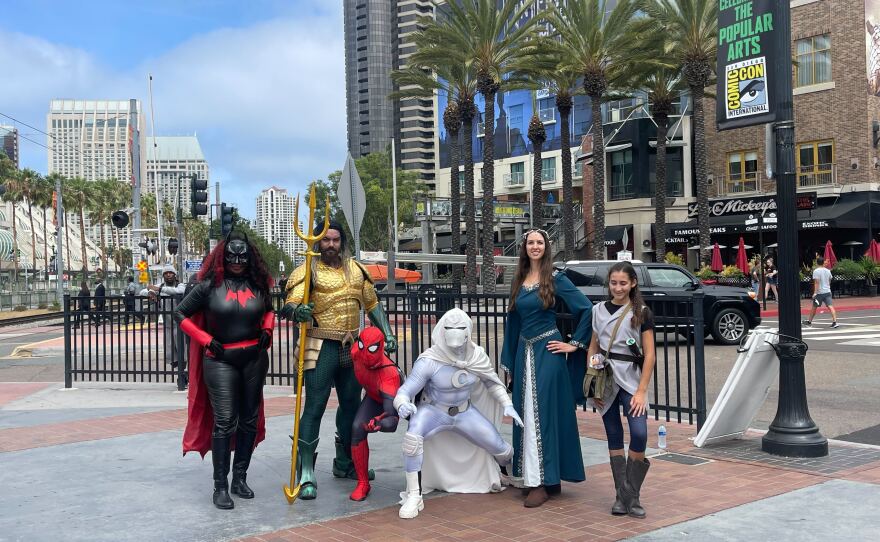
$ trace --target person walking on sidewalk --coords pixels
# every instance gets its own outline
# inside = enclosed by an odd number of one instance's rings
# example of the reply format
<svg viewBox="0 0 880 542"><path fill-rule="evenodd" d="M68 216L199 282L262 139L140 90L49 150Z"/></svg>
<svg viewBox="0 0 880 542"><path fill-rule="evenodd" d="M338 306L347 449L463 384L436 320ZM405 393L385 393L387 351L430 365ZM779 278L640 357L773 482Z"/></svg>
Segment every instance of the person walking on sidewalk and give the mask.
<svg viewBox="0 0 880 542"><path fill-rule="evenodd" d="M641 488L650 465L645 456L647 444L647 409L649 404L647 393L655 362L654 328L653 315L645 305L639 290L636 272L630 262L620 262L610 267L607 283L611 299L597 305L593 312L593 334L589 348L589 363L592 368L610 367L613 378L605 378L606 385L601 399L588 399L601 412L607 438L611 467L616 490L616 498L611 510L614 515L628 515L640 519L645 517L646 513L639 500ZM620 416L621 406L628 422L630 435L629 457L625 458L624 451L623 428Z"/></svg>
<svg viewBox="0 0 880 542"><path fill-rule="evenodd" d="M803 321L803 325L810 327L817 310L823 303L829 308L832 318L831 328L838 328L839 324L837 321L836 311L833 305L831 287L832 274L826 264L826 260L822 256L816 259L818 266L812 273L813 283L813 291L811 309L809 318Z"/></svg>
<svg viewBox="0 0 880 542"><path fill-rule="evenodd" d="M778 302L779 295L778 292L778 270L775 265L772 258L770 256L765 260L764 271L766 282L764 294L764 298L766 299L771 290L774 296L774 302Z"/></svg>
<svg viewBox="0 0 880 542"><path fill-rule="evenodd" d="M249 500L255 496L245 479L254 448L265 436L265 420L263 408L263 388L269 364L267 351L271 345L275 320L271 295L272 279L260 254L244 234L234 231L210 253L198 276L201 281L178 306L174 316L183 332L191 337L190 366L190 385L188 395L188 420L183 439L183 452L198 451L202 456L210 450L212 454L214 484L213 503L219 509L235 508L229 492ZM235 455L232 465L232 484L228 485L231 451L234 447Z"/></svg>
<svg viewBox="0 0 880 542"><path fill-rule="evenodd" d="M579 390L584 375L586 350L592 331L590 324L592 305L564 274L553 269L549 237L543 229L531 229L524 235L513 283L504 334L501 362L512 385L514 410L522 416L523 427L513 426L513 442L514 450L512 483L529 491L523 506L531 508L541 506L549 497L561 493L561 481L580 482L586 480L574 407L576 402L573 385ZM574 319L572 337L567 341L558 328L556 306L561 299Z"/></svg>
<svg viewBox="0 0 880 542"><path fill-rule="evenodd" d="M88 323L88 321L91 303L91 294L86 281L84 279L81 283L81 287L77 295L76 302L77 306L74 315L74 328L78 328L82 322L84 326Z"/></svg>

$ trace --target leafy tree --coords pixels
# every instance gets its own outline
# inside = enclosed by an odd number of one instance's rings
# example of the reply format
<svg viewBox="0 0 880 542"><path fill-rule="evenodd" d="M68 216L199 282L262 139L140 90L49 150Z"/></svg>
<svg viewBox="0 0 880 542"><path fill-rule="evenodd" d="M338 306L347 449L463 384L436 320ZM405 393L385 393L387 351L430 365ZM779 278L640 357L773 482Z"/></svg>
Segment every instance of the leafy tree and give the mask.
<svg viewBox="0 0 880 542"><path fill-rule="evenodd" d="M718 27L717 2L706 0L641 0L641 9L656 23L658 30L666 36L673 47L672 51L681 66L682 73L689 88L693 112L695 178L699 233L700 257L702 262L704 252L710 249L710 236L707 173L707 155L705 139L705 117L704 104L705 90L714 76L714 65L716 60Z"/></svg>
<svg viewBox="0 0 880 542"><path fill-rule="evenodd" d="M360 232L361 249L369 251L388 250L388 236L387 225L388 217L393 215L393 193L390 151L381 152L375 152L355 160L355 164L364 187L366 202L366 210ZM415 205L419 195L423 193L424 188L416 173L398 168L397 173L398 210L399 218L405 227L415 225ZM317 220L323 220L325 198L329 193L331 204L331 218L343 224L353 249L353 237L350 226L346 220L337 196L342 171L337 171L328 175L327 181L315 180L316 196L318 203ZM300 215L306 217L308 200L306 194L300 196Z"/></svg>
<svg viewBox="0 0 880 542"><path fill-rule="evenodd" d="M629 44L637 40L632 24L637 5L631 0L620 0L610 10L608 0L568 0L564 5L556 4L548 19L558 36L557 42L560 53L560 68L582 74L584 91L591 98L593 143L593 171L594 237L592 241L593 258L598 259L604 258L605 217L605 154L601 104L609 89L618 88L625 79L629 68L626 55ZM570 169L570 163L563 166Z"/></svg>
<svg viewBox="0 0 880 542"><path fill-rule="evenodd" d="M255 246L264 260L271 275L277 275L279 268L279 262L283 261L286 269L290 270L294 268L293 261L278 245L269 242L251 228L248 221L238 216L236 212L233 216L234 229L245 233L249 239Z"/></svg>

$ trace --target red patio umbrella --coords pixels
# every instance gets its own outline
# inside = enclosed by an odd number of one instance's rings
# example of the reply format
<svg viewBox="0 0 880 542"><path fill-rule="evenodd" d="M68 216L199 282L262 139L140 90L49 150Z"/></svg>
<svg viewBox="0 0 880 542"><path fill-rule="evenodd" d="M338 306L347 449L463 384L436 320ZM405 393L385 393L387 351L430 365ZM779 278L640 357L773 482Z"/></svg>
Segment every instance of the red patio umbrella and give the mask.
<svg viewBox="0 0 880 542"><path fill-rule="evenodd" d="M739 237L739 242L736 263L737 266L744 274L749 275L750 271L750 268L746 252L745 245L743 237Z"/></svg>
<svg viewBox="0 0 880 542"><path fill-rule="evenodd" d="M872 238L868 251L864 255L871 258L876 262L880 262L880 242Z"/></svg>
<svg viewBox="0 0 880 542"><path fill-rule="evenodd" d="M713 250L710 269L715 272L720 272L724 269L723 263L721 257L720 248L717 242L714 245Z"/></svg>
<svg viewBox="0 0 880 542"><path fill-rule="evenodd" d="M836 265L837 259L834 253L831 241L827 240L825 247L824 258L827 263L827 267L832 268Z"/></svg>

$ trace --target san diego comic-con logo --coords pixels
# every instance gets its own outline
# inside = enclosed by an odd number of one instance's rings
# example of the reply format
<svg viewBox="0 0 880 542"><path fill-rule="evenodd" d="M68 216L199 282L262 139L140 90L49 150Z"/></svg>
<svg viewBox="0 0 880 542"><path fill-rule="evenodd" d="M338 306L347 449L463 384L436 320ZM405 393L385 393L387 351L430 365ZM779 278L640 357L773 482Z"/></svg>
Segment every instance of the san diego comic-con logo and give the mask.
<svg viewBox="0 0 880 542"><path fill-rule="evenodd" d="M726 118L731 119L745 117L769 112L769 105L767 97L766 57L757 57L725 66L725 90Z"/></svg>

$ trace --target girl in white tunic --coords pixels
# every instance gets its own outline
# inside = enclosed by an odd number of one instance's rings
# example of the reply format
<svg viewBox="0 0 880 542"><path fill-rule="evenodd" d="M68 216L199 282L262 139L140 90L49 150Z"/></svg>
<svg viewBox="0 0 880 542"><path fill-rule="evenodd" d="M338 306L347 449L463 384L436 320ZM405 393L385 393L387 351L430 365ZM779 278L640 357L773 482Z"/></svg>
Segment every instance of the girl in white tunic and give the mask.
<svg viewBox="0 0 880 542"><path fill-rule="evenodd" d="M611 514L644 518L646 514L639 501L640 489L650 465L645 456L647 441L647 392L655 361L653 314L645 305L639 291L636 272L630 262L619 262L611 267L607 278L610 300L597 304L592 313L593 332L588 352L590 366L609 365L614 377L607 380L602 399L589 400L601 411L607 437L611 467L617 493ZM620 416L621 406L627 419L630 433L629 458L625 458L622 423Z"/></svg>

